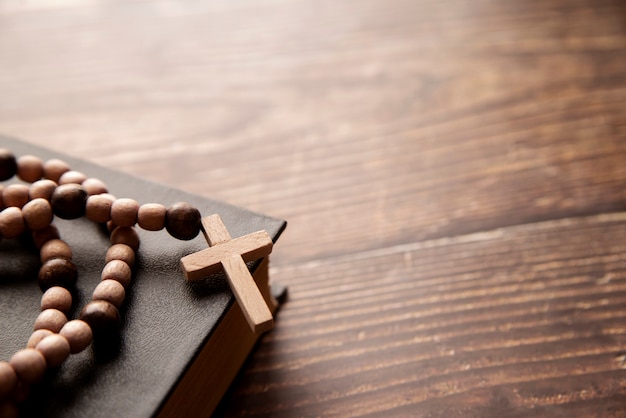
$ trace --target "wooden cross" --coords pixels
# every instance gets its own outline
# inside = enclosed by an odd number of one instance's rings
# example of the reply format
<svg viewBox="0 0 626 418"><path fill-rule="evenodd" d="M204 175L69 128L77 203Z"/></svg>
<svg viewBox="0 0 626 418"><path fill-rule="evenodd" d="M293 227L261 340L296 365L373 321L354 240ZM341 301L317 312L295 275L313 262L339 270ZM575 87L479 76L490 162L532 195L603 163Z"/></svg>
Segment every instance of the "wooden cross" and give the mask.
<svg viewBox="0 0 626 418"><path fill-rule="evenodd" d="M257 260L271 253L274 244L266 231L258 231L233 240L218 214L202 218L202 231L210 248L186 256L181 259L182 268L188 281L192 281L204 278L223 269L232 290L253 332L257 335L273 328L273 316L267 304L249 271L246 262Z"/></svg>

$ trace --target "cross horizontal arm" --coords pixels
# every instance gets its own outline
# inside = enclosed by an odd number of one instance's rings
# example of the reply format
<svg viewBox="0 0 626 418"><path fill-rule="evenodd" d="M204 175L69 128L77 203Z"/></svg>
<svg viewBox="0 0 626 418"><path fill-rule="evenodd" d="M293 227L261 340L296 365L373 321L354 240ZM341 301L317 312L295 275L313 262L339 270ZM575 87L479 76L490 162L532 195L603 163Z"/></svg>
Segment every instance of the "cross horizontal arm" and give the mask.
<svg viewBox="0 0 626 418"><path fill-rule="evenodd" d="M228 259L234 254L240 255L244 262L254 261L270 254L272 250L273 243L266 231L258 231L242 237L234 239L192 254L186 256L181 259L182 268L186 278L189 282L201 279L218 272L222 269L222 261Z"/></svg>

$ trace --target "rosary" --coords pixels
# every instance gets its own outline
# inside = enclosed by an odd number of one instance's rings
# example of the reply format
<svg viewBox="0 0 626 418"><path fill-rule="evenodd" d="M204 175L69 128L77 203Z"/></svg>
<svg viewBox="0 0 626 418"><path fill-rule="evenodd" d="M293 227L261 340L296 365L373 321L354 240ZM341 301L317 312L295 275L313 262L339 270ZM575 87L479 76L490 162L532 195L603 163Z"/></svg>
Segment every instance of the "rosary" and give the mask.
<svg viewBox="0 0 626 418"><path fill-rule="evenodd" d="M43 161L38 157L27 155L16 158L11 151L0 148L0 182L16 176L24 182L0 186L0 239L15 239L29 232L40 254L41 265L38 275L38 284L42 291L41 309L25 348L18 351L7 361L0 361L0 416L19 416L19 403L27 399L30 386L41 381L47 369L59 368L70 355L84 351L93 341L119 331L121 320L119 311L132 280L132 268L140 242L136 226L148 231L166 230L175 239L190 240L202 232L210 248L182 257L181 266L187 281L199 280L219 271L223 271L252 331L257 334L271 329L273 325L272 314L251 275L246 263L266 256L271 252L273 243L265 230L232 239L218 214L203 218L198 209L184 202L175 203L168 208L158 203L141 204L131 198L117 198L109 193L104 182L71 169L67 163L58 159ZM72 260L72 249L61 237L53 222L54 216L70 220L84 217L96 223L105 224L110 234L110 246L106 254L100 282L93 291L91 300L81 310L78 319L67 320L73 304L71 291L77 280L77 269Z"/></svg>

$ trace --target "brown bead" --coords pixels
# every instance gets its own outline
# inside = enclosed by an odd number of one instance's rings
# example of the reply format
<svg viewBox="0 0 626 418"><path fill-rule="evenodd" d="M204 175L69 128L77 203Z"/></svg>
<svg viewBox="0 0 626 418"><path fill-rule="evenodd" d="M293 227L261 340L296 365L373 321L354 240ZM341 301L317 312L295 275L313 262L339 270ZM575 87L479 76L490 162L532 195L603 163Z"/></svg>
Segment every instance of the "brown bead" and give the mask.
<svg viewBox="0 0 626 418"><path fill-rule="evenodd" d="M130 267L124 262L120 260L113 260L108 263L104 266L101 276L102 280L116 280L126 288L130 285L132 274Z"/></svg>
<svg viewBox="0 0 626 418"><path fill-rule="evenodd" d="M46 370L46 362L42 353L35 349L28 348L15 352L10 361L11 366L13 367L19 379L24 382L30 384L39 382L43 377Z"/></svg>
<svg viewBox="0 0 626 418"><path fill-rule="evenodd" d="M18 207L8 207L0 212L0 235L5 238L10 239L19 237L26 229L22 212Z"/></svg>
<svg viewBox="0 0 626 418"><path fill-rule="evenodd" d="M54 191L50 202L55 215L63 219L75 219L84 215L87 198L87 192L80 185L71 183L73 184L64 184L57 187Z"/></svg>
<svg viewBox="0 0 626 418"><path fill-rule="evenodd" d="M50 159L44 163L44 178L49 179L57 183L58 183L61 176L63 173L70 171L70 166L64 161L57 159Z"/></svg>
<svg viewBox="0 0 626 418"><path fill-rule="evenodd" d="M4 148L0 148L0 181L4 181L10 179L16 174L17 170L17 162L16 158L12 152Z"/></svg>
<svg viewBox="0 0 626 418"><path fill-rule="evenodd" d="M58 367L70 356L70 345L67 339L61 335L57 334L48 336L38 343L35 348L42 353L46 361L47 367Z"/></svg>
<svg viewBox="0 0 626 418"><path fill-rule="evenodd" d="M51 239L42 245L40 252L40 259L43 264L50 260L54 258L63 258L71 261L73 255L71 247L64 241L60 239Z"/></svg>
<svg viewBox="0 0 626 418"><path fill-rule="evenodd" d="M38 329L33 332L30 337L27 343L27 348L35 348L38 343L46 337L54 334L53 332L47 329Z"/></svg>
<svg viewBox="0 0 626 418"><path fill-rule="evenodd" d="M134 226L137 222L137 216L139 208L139 204L135 200L127 198L121 198L114 201L111 207L111 221L119 226L126 227Z"/></svg>
<svg viewBox="0 0 626 418"><path fill-rule="evenodd" d="M46 309L40 313L35 321L34 330L41 329L47 329L57 334L63 326L67 321L67 318L64 313L59 310L55 309Z"/></svg>
<svg viewBox="0 0 626 418"><path fill-rule="evenodd" d="M33 240L37 248L42 248L43 245L50 240L55 239L59 239L60 237L58 230L55 225L52 224L41 230L35 231L34 230L32 234Z"/></svg>
<svg viewBox="0 0 626 418"><path fill-rule="evenodd" d="M200 230L201 219L201 215L198 209L185 202L174 203L166 212L165 225L169 234L174 237L181 240L189 240L195 238L198 234Z"/></svg>
<svg viewBox="0 0 626 418"><path fill-rule="evenodd" d="M43 161L39 158L35 156L29 155L25 155L17 158L17 174L20 179L27 182L32 183L42 178L43 176Z"/></svg>
<svg viewBox="0 0 626 418"><path fill-rule="evenodd" d="M113 222L109 220L106 224L107 229L109 233L112 233L118 226Z"/></svg>
<svg viewBox="0 0 626 418"><path fill-rule="evenodd" d="M95 335L102 334L108 334L119 330L121 323L120 315L118 310L112 303L102 300L96 300L88 303L82 310L80 314L80 319L86 322L91 328Z"/></svg>
<svg viewBox="0 0 626 418"><path fill-rule="evenodd" d="M139 237L137 233L133 227L116 227L111 234L110 239L111 245L120 244L124 244L130 247L136 252L139 247Z"/></svg>
<svg viewBox="0 0 626 418"><path fill-rule="evenodd" d="M90 196L95 195L106 193L108 192L106 184L102 181L98 179L94 178L88 178L82 182L82 185Z"/></svg>
<svg viewBox="0 0 626 418"><path fill-rule="evenodd" d="M22 210L22 212L26 226L33 231L40 230L50 225L53 219L52 207L48 201L42 198L37 198L25 204Z"/></svg>
<svg viewBox="0 0 626 418"><path fill-rule="evenodd" d="M104 223L109 221L111 217L111 209L112 203L116 200L113 196L106 194L101 194L99 195L93 195L88 197L86 204L86 217L90 220L97 223Z"/></svg>
<svg viewBox="0 0 626 418"><path fill-rule="evenodd" d="M0 400L6 398L13 390L17 384L18 379L14 369L8 362L4 361L0 361Z"/></svg>
<svg viewBox="0 0 626 418"><path fill-rule="evenodd" d="M147 204L141 205L138 212L138 223L141 228L151 231L157 231L163 229L165 226L166 207L163 205L155 203L151 203Z"/></svg>
<svg viewBox="0 0 626 418"><path fill-rule="evenodd" d="M54 181L48 179L42 179L33 183L29 188L29 195L30 199L42 198L50 202L53 191L56 189L57 185Z"/></svg>
<svg viewBox="0 0 626 418"><path fill-rule="evenodd" d="M108 248L105 259L106 264L107 263L113 260L120 260L124 262L131 267L134 265L135 259L135 253L131 247L125 244L115 244Z"/></svg>
<svg viewBox="0 0 626 418"><path fill-rule="evenodd" d="M5 207L2 196L3 192L5 188L4 185L0 184L0 210L4 209Z"/></svg>
<svg viewBox="0 0 626 418"><path fill-rule="evenodd" d="M27 185L21 184L10 184L4 188L3 193L3 204L7 207L16 206L14 207L22 208L29 200L29 189Z"/></svg>
<svg viewBox="0 0 626 418"><path fill-rule="evenodd" d="M58 181L59 185L68 184L76 184L81 185L88 177L83 173L75 170L71 170L62 174Z"/></svg>
<svg viewBox="0 0 626 418"><path fill-rule="evenodd" d="M67 339L70 345L70 352L73 354L80 352L90 345L93 339L93 334L90 326L85 322L81 320L72 320L65 324L59 333L61 335Z"/></svg>
<svg viewBox="0 0 626 418"><path fill-rule="evenodd" d="M76 283L77 277L77 270L75 265L69 260L62 258L55 258L49 260L42 265L39 271L38 280L40 288L44 291L53 286L59 286L67 288L71 288Z"/></svg>
<svg viewBox="0 0 626 418"><path fill-rule="evenodd" d="M125 296L125 290L123 285L119 281L113 280L104 280L98 284L94 290L93 295L93 300L104 300L114 305L119 309L123 303Z"/></svg>
<svg viewBox="0 0 626 418"><path fill-rule="evenodd" d="M49 309L56 309L66 314L68 313L71 308L72 304L72 296L70 292L66 289L62 287L58 286L53 286L44 292L41 299L41 310L43 311Z"/></svg>

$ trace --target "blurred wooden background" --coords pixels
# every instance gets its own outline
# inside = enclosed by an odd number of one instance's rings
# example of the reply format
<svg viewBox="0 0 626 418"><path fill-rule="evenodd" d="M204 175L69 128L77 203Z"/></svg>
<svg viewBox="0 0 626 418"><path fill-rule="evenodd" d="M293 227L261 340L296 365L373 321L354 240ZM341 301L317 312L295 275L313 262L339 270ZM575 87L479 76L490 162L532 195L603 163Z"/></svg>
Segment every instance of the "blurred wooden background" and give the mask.
<svg viewBox="0 0 626 418"><path fill-rule="evenodd" d="M222 407L224 416L352 416L359 415L448 417L557 416L626 416L626 95L626 4L621 0L362 0L156 1L0 0L0 132L153 180L289 220L289 227L273 256L272 278L290 286L291 299L280 314L275 331L265 337Z"/></svg>

